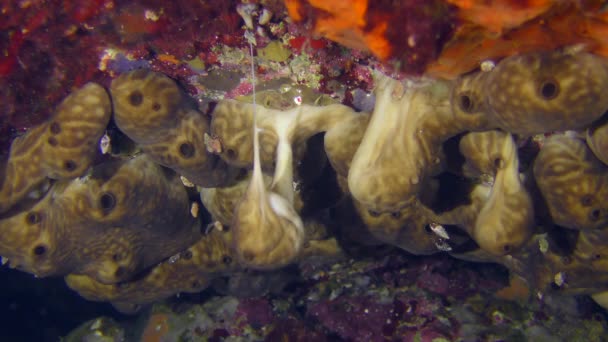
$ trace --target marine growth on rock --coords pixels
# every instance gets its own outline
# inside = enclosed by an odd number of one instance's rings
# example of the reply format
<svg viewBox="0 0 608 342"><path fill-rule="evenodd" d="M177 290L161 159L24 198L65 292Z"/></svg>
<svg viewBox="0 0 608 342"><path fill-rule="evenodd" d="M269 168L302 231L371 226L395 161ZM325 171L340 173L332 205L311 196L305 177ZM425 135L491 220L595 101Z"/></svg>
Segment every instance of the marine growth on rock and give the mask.
<svg viewBox="0 0 608 342"><path fill-rule="evenodd" d="M607 60L582 51L534 52L506 59L493 68L450 81L420 78L398 81L376 71L374 113L358 112L341 104L302 104L280 109L236 100L220 100L209 116L198 111L190 98L170 77L148 70L135 70L114 79L108 93L100 85L88 84L65 99L52 117L14 142L4 168L0 252L11 266L40 276L65 275L68 285L89 299L109 301L126 311L182 291L201 291L215 276L232 274L246 268L276 269L312 256L320 240L343 239L351 227L320 237L305 223L313 217L304 211L306 184L293 188L306 177L299 166L310 151L293 152L319 132L325 134L324 149L341 196L341 218L354 215L361 219L352 232L365 230L380 243L393 245L419 255L451 251L457 258L475 254L479 260L501 262L541 291L550 291L553 276L542 272L577 274L582 270L572 265L561 269L551 241L547 249L539 253L535 236L560 234L557 228L582 230L572 248L572 258L602 279L607 271L588 254L601 255L601 237L597 235L606 224L603 200L608 167L592 151L603 151L592 143L601 133L602 114L608 107L600 94L608 83ZM112 114L118 129L138 147L124 150L117 144L108 157L99 159L98 143ZM539 154L524 166L519 160L518 146L528 134L553 133L542 141ZM443 178L451 174L469 190L444 199ZM572 292L597 293L608 290L601 286L588 287L583 280L564 283ZM205 226L195 208L203 204L216 223ZM569 129L581 131L581 138L556 132ZM454 163L453 144L464 163ZM191 194L194 190L200 191L202 204ZM582 137L587 127L589 146ZM344 253L334 244L335 253Z"/></svg>
<svg viewBox="0 0 608 342"><path fill-rule="evenodd" d="M251 64L253 74L206 71L205 81L195 82L201 89L187 89L181 80L146 66L117 71L106 85L88 82L65 97L47 120L14 139L6 159L0 166L0 255L9 266L41 277L63 276L68 286L89 300L110 302L121 311L134 312L146 305L183 292L200 292L220 278L246 279L253 272L268 272L307 262L342 258L358 247L389 245L417 255L445 253L469 261L501 263L533 291L591 295L603 306L608 292L606 228L608 224L608 156L606 151L608 98L608 60L594 49L580 46L528 50L513 56L500 54L493 62L452 74L432 64L441 53L431 41L446 41L454 34L453 48L469 37L472 22L499 36L542 15L553 21L552 2L541 2L534 8L517 14L513 20L480 21L476 11L486 12L483 4L448 0L461 11L438 0L416 8L417 1L407 1L403 8L431 9L469 22L452 33L444 19L421 17L419 22L429 29L426 35L412 35L411 47L399 50L389 44L394 30L377 18L367 24L346 21L335 8L318 1L286 1L289 12L296 21L310 20L313 30L339 42L368 50L381 59L403 58L408 76L360 66L352 73L374 84L362 111L351 106L355 92L314 78L315 59L275 51L278 40L269 41L271 18L255 4L241 4L238 8L249 33L243 41L267 41L257 55L228 46L214 57L229 65ZM220 94L211 87L226 82L231 91ZM374 17L362 8L354 7L361 20ZM305 86L313 84L332 94L327 97ZM370 12L386 14L386 7L369 5ZM256 75L255 70L272 70L273 74Z"/></svg>

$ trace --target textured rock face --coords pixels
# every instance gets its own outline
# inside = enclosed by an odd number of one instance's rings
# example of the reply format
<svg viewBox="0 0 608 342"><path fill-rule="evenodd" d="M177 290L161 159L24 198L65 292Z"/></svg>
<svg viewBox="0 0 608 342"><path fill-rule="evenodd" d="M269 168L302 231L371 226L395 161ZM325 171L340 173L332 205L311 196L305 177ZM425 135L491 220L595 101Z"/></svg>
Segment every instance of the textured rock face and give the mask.
<svg viewBox="0 0 608 342"><path fill-rule="evenodd" d="M600 94L608 88L606 60L577 50L533 53L505 59L490 70L470 74L453 81L415 78L399 81L377 72L373 113L358 112L342 104L291 103L266 92L259 105L237 100L220 100L208 116L200 112L174 80L161 73L141 69L120 75L111 83L110 96L100 85L88 84L64 100L53 117L15 141L3 169L0 193L0 253L13 267L41 276L64 275L69 286L91 300L109 301L126 312L180 292L197 292L207 287L214 279L250 269L267 271L313 260L334 260L345 255L343 247L388 244L418 255L447 252L466 260L500 262L540 291L550 291L557 278L564 292L591 294L608 291L603 230L606 226L605 190L608 167L602 161L603 114L608 108L608 101ZM121 138L104 157L98 146L112 114ZM587 140L555 131L587 130ZM323 133L324 141L315 149L307 144ZM132 140L136 148L123 149L119 141ZM548 138L525 138L538 133L554 135ZM524 153L531 146L540 148L539 153ZM212 217L203 223L200 209Z"/></svg>

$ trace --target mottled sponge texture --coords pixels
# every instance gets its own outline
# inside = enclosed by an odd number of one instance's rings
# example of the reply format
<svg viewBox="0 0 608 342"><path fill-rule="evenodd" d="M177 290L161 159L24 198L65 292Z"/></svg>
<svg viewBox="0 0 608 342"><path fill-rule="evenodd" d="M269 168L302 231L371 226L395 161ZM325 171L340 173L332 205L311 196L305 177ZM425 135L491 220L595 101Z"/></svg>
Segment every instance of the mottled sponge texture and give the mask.
<svg viewBox="0 0 608 342"><path fill-rule="evenodd" d="M204 136L209 130L209 118L197 111L175 81L165 75L145 70L137 70L120 76L113 81L110 90L113 100L115 121L118 127L141 147L155 162L173 169L195 184L206 187L215 187L230 184L239 173L238 169L230 167L216 156L207 152Z"/></svg>
<svg viewBox="0 0 608 342"><path fill-rule="evenodd" d="M58 107L54 115L46 122L34 128L13 141L8 160L5 165L0 165L2 178L0 178L0 213L4 212L23 199L34 189L44 183L48 179L69 179L83 175L92 164L97 152L97 145L99 140L104 133L111 116L111 105L109 96L104 88L97 84L89 83L66 98Z"/></svg>
<svg viewBox="0 0 608 342"><path fill-rule="evenodd" d="M221 100L205 115L174 79L151 70L134 70L113 79L108 93L102 86L89 83L66 98L49 120L14 140L7 160L0 166L0 254L10 266L40 276L64 276L68 285L87 299L110 302L125 313L180 292L199 292L217 277L230 277L249 270L271 271L293 264L335 260L348 252L385 244L420 255L444 252L469 261L501 263L536 291L604 296L608 288L608 210L607 119L608 61L574 46L560 50L530 53L509 57L451 81L421 77L398 80L374 71L375 103L372 112L360 112L341 104L307 99L293 103L271 92L261 94L257 105L244 98ZM99 144L113 114L120 140L107 155L101 156ZM135 148L121 152L120 139L134 141Z"/></svg>
<svg viewBox="0 0 608 342"><path fill-rule="evenodd" d="M0 243L0 254L10 261L11 266L40 276L61 275L68 273L85 274L103 283L115 283L132 278L139 272L184 249L197 240L199 234L198 221L190 215L189 199L177 175L152 162L145 155L129 159L110 162L93 168L89 176L69 181L59 181L53 184L42 200L27 210L0 221L0 227L3 237Z"/></svg>

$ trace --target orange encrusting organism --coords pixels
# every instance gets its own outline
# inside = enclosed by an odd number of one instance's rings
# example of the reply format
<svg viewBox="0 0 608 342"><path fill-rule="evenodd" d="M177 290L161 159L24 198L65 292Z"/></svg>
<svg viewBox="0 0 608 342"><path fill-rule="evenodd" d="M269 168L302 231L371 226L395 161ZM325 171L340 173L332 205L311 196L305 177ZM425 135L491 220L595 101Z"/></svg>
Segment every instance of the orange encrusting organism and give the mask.
<svg viewBox="0 0 608 342"><path fill-rule="evenodd" d="M578 4L570 2L554 6L551 10L528 22L497 37L492 37L485 28L464 23L457 31L452 40L445 45L438 59L428 66L427 73L432 76L450 79L477 68L483 60L495 60L512 55L541 50L550 50L572 45L581 45L588 51L608 57L608 19L606 13L600 13L591 7L583 8Z"/></svg>
<svg viewBox="0 0 608 342"><path fill-rule="evenodd" d="M593 16L590 16L585 22L582 32L583 35L590 38L594 40L596 46L593 50L595 53L603 56L608 57L608 11L603 13L599 13Z"/></svg>
<svg viewBox="0 0 608 342"><path fill-rule="evenodd" d="M303 8L302 4L297 0L284 0L284 2L288 11L289 16L295 21L298 22L303 20L303 13L302 15Z"/></svg>
<svg viewBox="0 0 608 342"><path fill-rule="evenodd" d="M162 313L155 313L149 316L148 322L142 334L141 339L142 341L157 342L163 341L166 338L169 331L169 315Z"/></svg>
<svg viewBox="0 0 608 342"><path fill-rule="evenodd" d="M520 301L524 302L530 298L531 291L530 287L524 279L516 275L512 274L509 281L509 285L497 291L495 294L496 297L505 300L516 301Z"/></svg>
<svg viewBox="0 0 608 342"><path fill-rule="evenodd" d="M557 2L554 0L519 0L521 1L505 0L447 0L447 2L456 6L459 8L458 17L467 22L478 25L485 28L490 34L497 35L506 30L518 27L525 22L538 16L544 13L553 6Z"/></svg>
<svg viewBox="0 0 608 342"><path fill-rule="evenodd" d="M381 22L370 27L366 19L368 8L368 0L339 0L335 1L309 0L308 4L321 13L315 17L314 28L314 32L343 45L356 49L370 52L380 59L385 60L391 56L392 51L391 44L385 36L387 26L387 22ZM302 12L304 9L301 2L296 0L286 0L285 3L290 16L296 21L303 20Z"/></svg>
<svg viewBox="0 0 608 342"><path fill-rule="evenodd" d="M485 60L497 61L508 56L542 50L552 50L573 45L581 45L585 50L608 57L608 12L601 9L605 1L597 0L442 0L424 2L406 1L392 4L359 0L285 0L289 14L296 22L311 19L313 32L348 47L372 53L382 62L389 62L396 58L401 61L402 71L415 74L424 72L433 77L452 79L477 68ZM419 44L418 38L429 31L425 25L438 16L445 16L444 28L453 32L444 40L432 37L424 44ZM419 13L434 13L422 19L417 18ZM453 22L452 15L460 22ZM422 60L415 62L420 55ZM433 51L432 44L437 50Z"/></svg>

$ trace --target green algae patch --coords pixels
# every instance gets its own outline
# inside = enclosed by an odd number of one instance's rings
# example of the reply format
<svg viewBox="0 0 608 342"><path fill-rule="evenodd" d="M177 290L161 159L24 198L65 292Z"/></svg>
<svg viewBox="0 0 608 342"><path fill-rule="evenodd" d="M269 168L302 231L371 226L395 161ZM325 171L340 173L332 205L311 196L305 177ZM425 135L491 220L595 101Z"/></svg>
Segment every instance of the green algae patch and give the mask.
<svg viewBox="0 0 608 342"><path fill-rule="evenodd" d="M291 51L284 45L278 41L272 41L263 48L258 49L258 56L263 59L268 61L277 62L286 62L291 55Z"/></svg>

